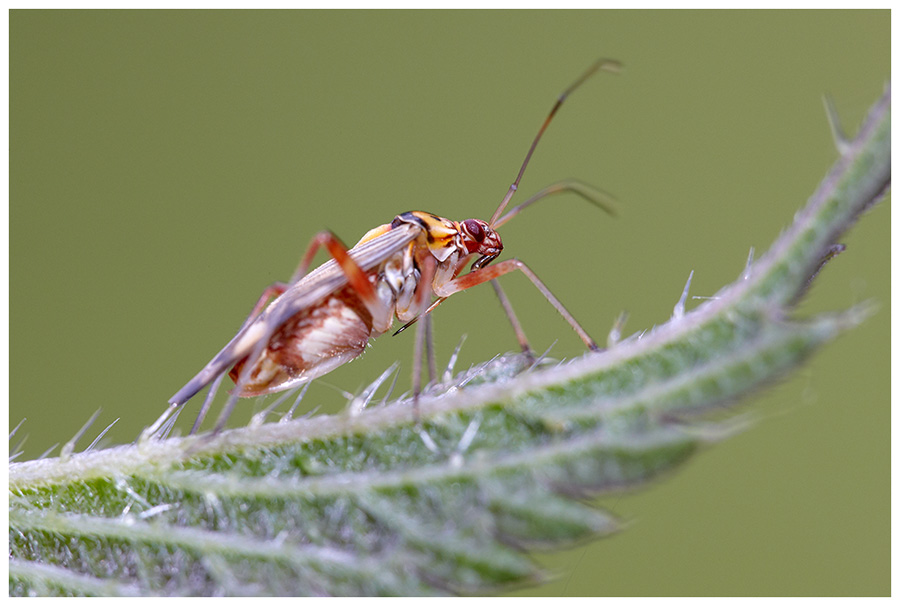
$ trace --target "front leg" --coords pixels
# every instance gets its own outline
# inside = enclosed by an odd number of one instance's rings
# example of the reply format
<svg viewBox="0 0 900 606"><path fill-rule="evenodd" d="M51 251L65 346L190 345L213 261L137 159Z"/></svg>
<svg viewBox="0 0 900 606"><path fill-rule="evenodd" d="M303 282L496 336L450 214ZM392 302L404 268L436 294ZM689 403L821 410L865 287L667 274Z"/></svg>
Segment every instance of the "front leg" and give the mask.
<svg viewBox="0 0 900 606"><path fill-rule="evenodd" d="M290 283L276 283L265 290L236 336L194 377L169 400L170 406L157 421L143 432L143 438L154 434L170 415L203 388L215 380L241 359L249 355L245 368L247 376L239 377L237 387L233 392L216 426L216 431L220 430L234 405L234 401L249 377L249 371L261 354L277 327L259 316L269 299L283 294L300 281L305 276L316 253L323 247L337 263L346 277L348 283L375 317L388 312L379 303L373 287L366 274L350 256L347 247L331 232L320 232L311 241ZM208 409L208 401L201 409L192 431L196 431Z"/></svg>
<svg viewBox="0 0 900 606"><path fill-rule="evenodd" d="M518 270L525 274L533 284L575 331L590 350L600 352L600 348L575 319L572 315L541 281L531 269L517 259L510 259L462 275L434 288L436 296L443 298L499 277L510 272Z"/></svg>
<svg viewBox="0 0 900 606"><path fill-rule="evenodd" d="M390 313L380 302L368 276L351 257L347 248L333 233L326 231L318 234L314 237L292 278L289 288L293 288L305 276L314 257L320 248L325 248L343 272L348 284L377 321L386 313ZM218 434L224 427L240 395L249 381L253 370L266 348L271 337L279 327L272 322L267 322L263 318L260 333L254 336L255 344L246 344L253 349L235 380L235 388L231 393L213 429L213 435Z"/></svg>

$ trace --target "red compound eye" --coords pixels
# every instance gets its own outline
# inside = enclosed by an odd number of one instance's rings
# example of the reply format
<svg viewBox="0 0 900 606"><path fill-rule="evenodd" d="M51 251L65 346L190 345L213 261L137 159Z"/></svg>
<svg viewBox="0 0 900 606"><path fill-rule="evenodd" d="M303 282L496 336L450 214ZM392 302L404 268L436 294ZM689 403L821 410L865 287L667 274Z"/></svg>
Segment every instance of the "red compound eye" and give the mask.
<svg viewBox="0 0 900 606"><path fill-rule="evenodd" d="M481 243L485 237L485 233L479 222L473 219L469 219L462 222L469 234L478 242Z"/></svg>

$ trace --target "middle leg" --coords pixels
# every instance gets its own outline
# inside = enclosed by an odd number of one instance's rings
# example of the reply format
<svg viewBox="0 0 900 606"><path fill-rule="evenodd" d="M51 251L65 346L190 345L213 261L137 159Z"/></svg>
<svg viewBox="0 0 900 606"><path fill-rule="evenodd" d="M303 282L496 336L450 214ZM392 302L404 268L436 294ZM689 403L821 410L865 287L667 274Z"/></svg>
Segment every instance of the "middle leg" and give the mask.
<svg viewBox="0 0 900 606"><path fill-rule="evenodd" d="M597 351L601 349L571 314L543 283L530 268L517 259L510 259L496 264L488 266L450 280L439 288L435 289L435 294L439 297L445 298L455 293L494 279L511 272L518 270L522 272L575 331L590 350Z"/></svg>

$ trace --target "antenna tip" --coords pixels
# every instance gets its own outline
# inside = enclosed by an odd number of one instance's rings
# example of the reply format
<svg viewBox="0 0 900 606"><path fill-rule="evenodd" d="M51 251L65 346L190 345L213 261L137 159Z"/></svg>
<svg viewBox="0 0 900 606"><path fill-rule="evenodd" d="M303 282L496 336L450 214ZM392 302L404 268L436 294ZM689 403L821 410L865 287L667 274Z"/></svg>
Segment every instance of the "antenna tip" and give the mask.
<svg viewBox="0 0 900 606"><path fill-rule="evenodd" d="M619 61L614 59L604 58L600 58L596 63L597 69L601 69L608 72L615 73L619 73L624 71L624 65Z"/></svg>

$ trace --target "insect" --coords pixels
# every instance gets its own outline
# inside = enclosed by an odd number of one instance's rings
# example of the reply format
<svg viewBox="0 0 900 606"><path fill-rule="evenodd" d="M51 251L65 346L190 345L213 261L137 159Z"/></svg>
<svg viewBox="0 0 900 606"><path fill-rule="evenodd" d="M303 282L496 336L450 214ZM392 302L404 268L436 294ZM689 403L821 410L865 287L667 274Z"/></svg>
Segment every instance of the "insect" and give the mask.
<svg viewBox="0 0 900 606"><path fill-rule="evenodd" d="M459 222L421 211L406 212L369 231L349 251L332 232L322 232L314 237L289 283L276 283L265 290L245 322L228 344L193 378L172 397L166 413L148 431L151 436L167 417L210 383L214 383L191 432L196 431L204 417L218 382L226 371L236 384L213 432L220 432L238 397L250 397L289 389L325 374L361 354L369 340L391 330L394 317L405 324L398 333L425 316L452 294L491 281L525 352L530 352L527 341L496 279L514 270L524 273L592 351L600 349L570 313L526 265L514 258L491 265L504 248L497 229L535 201L562 191L574 191L609 211L583 184L572 179L555 183L503 214L516 191L534 151L549 123L569 94L597 71L618 72L619 63L601 58L561 94L533 140L517 176L489 221L467 219ZM421 387L421 354L426 322L422 322L417 329L413 376L415 402ZM332 258L312 271L308 271L315 254L323 247ZM461 273L472 258L470 272Z"/></svg>

